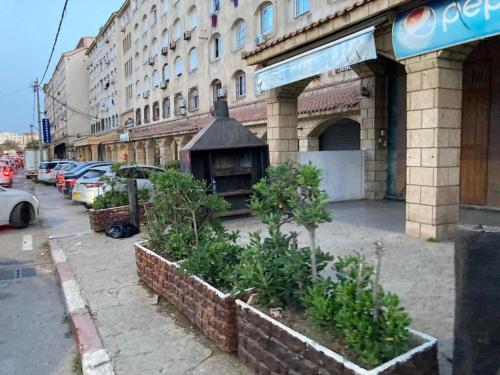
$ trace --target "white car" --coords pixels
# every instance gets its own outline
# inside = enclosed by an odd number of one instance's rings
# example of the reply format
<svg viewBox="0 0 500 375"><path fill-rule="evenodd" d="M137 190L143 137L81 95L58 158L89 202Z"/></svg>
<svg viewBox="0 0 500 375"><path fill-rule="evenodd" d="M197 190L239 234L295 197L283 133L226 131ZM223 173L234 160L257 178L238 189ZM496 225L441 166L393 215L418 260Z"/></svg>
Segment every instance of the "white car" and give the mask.
<svg viewBox="0 0 500 375"><path fill-rule="evenodd" d="M70 161L45 161L40 163L37 180L44 183L55 183L56 175L58 171L61 167Z"/></svg>
<svg viewBox="0 0 500 375"><path fill-rule="evenodd" d="M25 191L10 189L5 189L0 187L0 225L10 224L13 228L25 228L39 216L39 200L33 195Z"/></svg>

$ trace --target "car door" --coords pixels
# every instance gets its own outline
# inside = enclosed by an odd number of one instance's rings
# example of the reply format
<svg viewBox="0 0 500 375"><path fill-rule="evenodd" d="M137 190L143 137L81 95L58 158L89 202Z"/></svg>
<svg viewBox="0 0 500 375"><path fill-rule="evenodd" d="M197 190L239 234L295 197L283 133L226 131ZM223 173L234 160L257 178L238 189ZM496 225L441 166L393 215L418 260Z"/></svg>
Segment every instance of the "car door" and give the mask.
<svg viewBox="0 0 500 375"><path fill-rule="evenodd" d="M7 203L8 197L8 196L5 189L0 187L0 202L2 202L2 204L0 204L0 225L8 224L9 220L10 212L7 212L8 207L10 207L10 205L8 201Z"/></svg>

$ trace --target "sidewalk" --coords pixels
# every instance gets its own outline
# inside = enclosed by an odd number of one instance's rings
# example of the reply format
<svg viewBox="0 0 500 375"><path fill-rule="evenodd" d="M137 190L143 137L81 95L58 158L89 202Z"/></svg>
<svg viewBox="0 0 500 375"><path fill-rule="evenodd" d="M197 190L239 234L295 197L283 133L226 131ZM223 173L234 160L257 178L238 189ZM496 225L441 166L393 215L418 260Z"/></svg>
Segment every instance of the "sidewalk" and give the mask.
<svg viewBox="0 0 500 375"><path fill-rule="evenodd" d="M86 299L88 303L88 307L103 341L104 347L110 355L116 374L215 374L226 375L251 373L238 360L236 355L222 352L179 314L165 303L158 300L148 289L139 282L136 273L133 243L139 240L139 236L130 239L118 240L108 238L102 234L88 233L84 235L61 238L57 240L63 249Z"/></svg>

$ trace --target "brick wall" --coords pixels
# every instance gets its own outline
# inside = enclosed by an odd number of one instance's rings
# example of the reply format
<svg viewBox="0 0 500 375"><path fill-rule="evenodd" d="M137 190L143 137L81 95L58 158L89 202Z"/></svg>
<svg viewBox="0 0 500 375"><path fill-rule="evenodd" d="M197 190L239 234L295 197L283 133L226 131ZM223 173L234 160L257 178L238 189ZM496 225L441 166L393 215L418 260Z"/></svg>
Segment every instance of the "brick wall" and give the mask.
<svg viewBox="0 0 500 375"><path fill-rule="evenodd" d="M104 231L116 221L129 221L130 217L129 206L123 206L111 208L98 210L90 209L89 214L90 226L92 230L97 232ZM142 225L145 221L145 211L152 207L152 203L141 203L140 206L140 222Z"/></svg>
<svg viewBox="0 0 500 375"><path fill-rule="evenodd" d="M238 342L235 305L235 296L222 293L197 277L184 274L178 268L178 264L167 260L144 247L145 242L134 244L136 258L137 272L140 279L162 297L175 306L181 312L207 336L211 339L223 350L228 352L237 350Z"/></svg>
<svg viewBox="0 0 500 375"><path fill-rule="evenodd" d="M348 361L338 354L320 345L269 317L243 302L237 300L238 355L244 362L258 374L294 374L355 375L368 374L367 371ZM370 374L395 375L399 374L412 375L430 375L438 374L437 353L437 343L435 339L429 337L430 340L413 350L371 371Z"/></svg>

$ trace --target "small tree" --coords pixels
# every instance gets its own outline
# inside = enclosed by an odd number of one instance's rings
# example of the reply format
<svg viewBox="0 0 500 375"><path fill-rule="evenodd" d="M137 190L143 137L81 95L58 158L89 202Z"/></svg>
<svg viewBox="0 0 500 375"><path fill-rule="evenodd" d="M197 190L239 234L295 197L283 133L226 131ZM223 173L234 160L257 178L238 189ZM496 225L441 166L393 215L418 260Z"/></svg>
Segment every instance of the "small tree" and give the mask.
<svg viewBox="0 0 500 375"><path fill-rule="evenodd" d="M296 173L297 179L296 193L293 196L291 203L294 221L298 224L304 226L309 233L312 280L313 282L317 280L318 276L316 261L316 230L321 223L327 222L331 221L330 213L325 204L327 196L319 187L321 176L321 171L317 168L311 165L300 165Z"/></svg>

